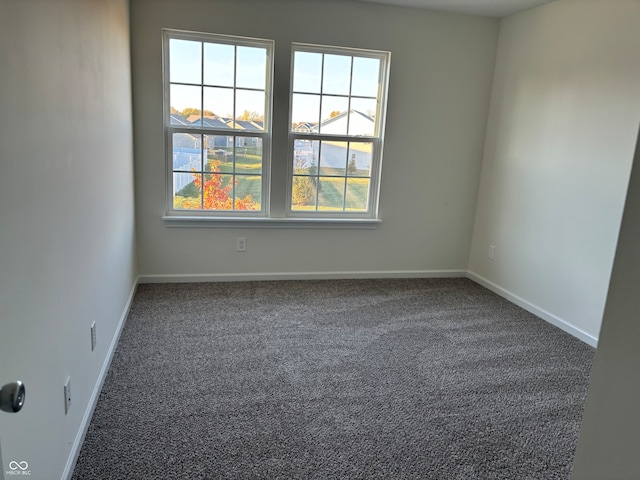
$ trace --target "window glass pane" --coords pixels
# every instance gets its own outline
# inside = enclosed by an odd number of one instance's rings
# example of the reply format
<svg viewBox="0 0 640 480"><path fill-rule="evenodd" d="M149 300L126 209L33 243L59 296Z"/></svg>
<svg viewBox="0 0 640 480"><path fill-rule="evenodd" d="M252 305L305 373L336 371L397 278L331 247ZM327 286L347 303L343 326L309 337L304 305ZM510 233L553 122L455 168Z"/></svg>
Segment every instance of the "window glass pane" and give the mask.
<svg viewBox="0 0 640 480"><path fill-rule="evenodd" d="M172 114L176 113L182 116L189 124L200 124L201 116L201 87L196 86L174 85L170 85L170 108ZM180 124L181 122L172 117L172 124Z"/></svg>
<svg viewBox="0 0 640 480"><path fill-rule="evenodd" d="M168 153L168 172L172 179L172 202L175 209L222 211L260 210L264 185L263 171L268 163L269 155L263 148L263 142L270 137L270 128L265 117L271 92L270 70L272 41L246 40L239 37L234 41L232 37L193 33L194 39L184 40L171 38L174 34L167 30L166 75L169 79L165 109L170 111L167 127L171 133L172 145ZM175 131L177 127L187 127L189 133Z"/></svg>
<svg viewBox="0 0 640 480"><path fill-rule="evenodd" d="M261 210L261 176L257 175L236 175L235 200L234 206L235 210Z"/></svg>
<svg viewBox="0 0 640 480"><path fill-rule="evenodd" d="M354 176L371 177L371 164L373 144L371 143L350 142L348 155L347 174L349 176Z"/></svg>
<svg viewBox="0 0 640 480"><path fill-rule="evenodd" d="M173 205L175 209L201 209L201 174L197 173L173 173Z"/></svg>
<svg viewBox="0 0 640 480"><path fill-rule="evenodd" d="M348 95L350 91L351 65L351 56L325 54L324 59L323 86L321 91L325 94L337 94Z"/></svg>
<svg viewBox="0 0 640 480"><path fill-rule="evenodd" d="M179 170L188 172L194 170L201 171L202 167L201 134L174 133L172 138L173 142L173 170Z"/></svg>
<svg viewBox="0 0 640 480"><path fill-rule="evenodd" d="M262 139L258 137L236 137L235 164L235 174L258 174L262 173L262 162L263 156Z"/></svg>
<svg viewBox="0 0 640 480"><path fill-rule="evenodd" d="M347 157L348 145L346 142L339 142L323 141L322 144L320 159L319 170L320 175L337 175L346 176Z"/></svg>
<svg viewBox="0 0 640 480"><path fill-rule="evenodd" d="M235 47L231 45L212 43L204 43L204 83L208 85L223 86L233 87L234 75L234 51Z"/></svg>
<svg viewBox="0 0 640 480"><path fill-rule="evenodd" d="M224 123L224 119L232 119L234 115L233 108L233 89L227 88L220 88L204 87L204 99L203 97L205 111L208 111L221 118Z"/></svg>
<svg viewBox="0 0 640 480"><path fill-rule="evenodd" d="M310 210L315 211L317 208L317 177L313 176L309 176L307 171L305 175L294 175L292 181L292 201L291 210L309 211Z"/></svg>
<svg viewBox="0 0 640 480"><path fill-rule="evenodd" d="M347 134L347 117L346 113L349 107L348 97L322 96L322 122L320 126L320 134L338 134L343 135Z"/></svg>
<svg viewBox="0 0 640 480"><path fill-rule="evenodd" d="M299 174L309 174L309 168L313 166L318 167L319 141L314 140L296 139L294 142L294 173Z"/></svg>
<svg viewBox="0 0 640 480"><path fill-rule="evenodd" d="M264 122L265 106L265 98L264 91L259 91L241 90L239 88L236 92L236 120ZM257 124L249 125L245 123L235 127L245 130L263 130Z"/></svg>
<svg viewBox="0 0 640 480"><path fill-rule="evenodd" d="M202 42L176 39L170 39L170 82L188 83L197 84L201 84L201 52Z"/></svg>
<svg viewBox="0 0 640 480"><path fill-rule="evenodd" d="M345 204L345 209L348 211L368 211L368 203L370 180L366 178L348 178L347 180Z"/></svg>
<svg viewBox="0 0 640 480"><path fill-rule="evenodd" d="M254 88L264 90L266 83L266 49L253 47L237 46L236 73L236 87L243 88Z"/></svg>
<svg viewBox="0 0 640 480"><path fill-rule="evenodd" d="M171 113L170 116L170 124L173 125L190 125L186 118L182 117L179 113Z"/></svg>
<svg viewBox="0 0 640 480"><path fill-rule="evenodd" d="M293 94L292 99L292 131L301 128L313 131L317 124L320 117L320 96L316 95L300 94Z"/></svg>
<svg viewBox="0 0 640 480"><path fill-rule="evenodd" d="M326 47L327 54L294 50L294 57L291 111L291 132L294 137L292 157L292 177L290 207L292 212L303 212L309 210L319 212L354 212L358 218L372 213L369 209L377 192L372 192L372 185L378 182L378 160L373 154L380 155L376 148L377 137L380 133L377 123L378 110L384 111L386 93L382 89L381 80L386 73L388 53L371 51L360 56L353 48ZM301 134L312 135L319 140L311 141L301 138ZM318 124L314 124L318 109L320 114ZM303 45L294 44L294 48L308 48ZM342 141L351 136L355 141ZM313 48L320 52L321 45Z"/></svg>
<svg viewBox="0 0 640 480"><path fill-rule="evenodd" d="M233 204L233 176L221 174L204 174L204 209L209 210L232 210Z"/></svg>
<svg viewBox="0 0 640 480"><path fill-rule="evenodd" d="M207 156L205 170L210 172L233 173L234 164L233 161L233 137L230 137L218 135L204 135L205 143L207 147Z"/></svg>
<svg viewBox="0 0 640 480"><path fill-rule="evenodd" d="M322 54L307 52L295 52L294 59L293 91L298 92L320 93L320 89L322 74Z"/></svg>
<svg viewBox="0 0 640 480"><path fill-rule="evenodd" d="M343 211L344 202L345 178L340 178L320 177L319 181L318 210L336 210Z"/></svg>
<svg viewBox="0 0 640 480"><path fill-rule="evenodd" d="M378 59L359 57L354 57L353 64L351 95L362 96L377 97L378 94L379 80L380 60Z"/></svg>
<svg viewBox="0 0 640 480"><path fill-rule="evenodd" d="M356 99L352 99L348 135L358 135L373 136L375 133L375 111L377 104L376 100L370 99Z"/></svg>
<svg viewBox="0 0 640 480"><path fill-rule="evenodd" d="M204 127L207 127L221 129L223 130L228 129L230 130L230 128L225 121L224 117L219 117L211 115L204 118L202 123ZM221 137L226 138L226 135ZM205 110L205 114L208 112Z"/></svg>

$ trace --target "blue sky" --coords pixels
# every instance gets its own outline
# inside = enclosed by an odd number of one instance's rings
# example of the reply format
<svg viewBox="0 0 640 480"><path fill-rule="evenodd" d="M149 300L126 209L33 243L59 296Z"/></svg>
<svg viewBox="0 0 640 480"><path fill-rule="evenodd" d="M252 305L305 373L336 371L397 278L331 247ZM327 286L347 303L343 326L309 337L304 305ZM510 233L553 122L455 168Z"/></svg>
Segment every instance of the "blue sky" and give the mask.
<svg viewBox="0 0 640 480"><path fill-rule="evenodd" d="M235 118L246 110L264 115L264 96L263 92L242 89L263 89L266 81L267 49L259 47L237 46L221 43L204 43L190 40L170 39L170 58L171 106L179 110L189 107L200 108L201 97L205 108L220 116L233 117L233 94L234 75L237 89ZM376 111L376 97L378 93L380 60L373 58L302 51L296 51L294 57L292 122L316 122L329 117L332 111L346 111L349 107L348 94L370 98L352 98L350 107L370 114ZM201 82L217 87L200 87ZM236 59L234 72L234 54Z"/></svg>

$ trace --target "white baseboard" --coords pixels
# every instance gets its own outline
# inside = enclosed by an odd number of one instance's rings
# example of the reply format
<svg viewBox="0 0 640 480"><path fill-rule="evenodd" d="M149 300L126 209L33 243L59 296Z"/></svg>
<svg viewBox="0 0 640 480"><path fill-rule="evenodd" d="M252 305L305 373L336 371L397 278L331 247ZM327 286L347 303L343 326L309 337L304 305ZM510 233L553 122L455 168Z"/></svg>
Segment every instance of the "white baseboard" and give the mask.
<svg viewBox="0 0 640 480"><path fill-rule="evenodd" d="M64 480L70 480L72 475L92 417L95 409L112 360L123 328L130 310L139 280L140 279L136 278L131 288L130 293L123 311L110 344L95 386L84 414L76 437L71 449L69 457L61 478Z"/></svg>
<svg viewBox="0 0 640 480"><path fill-rule="evenodd" d="M337 279L367 279L390 278L440 278L463 277L467 274L466 270L395 270L393 271L354 271L332 272L282 272L260 273L209 274L143 275L139 276L139 283L175 283L208 282L255 281L280 280L314 280Z"/></svg>
<svg viewBox="0 0 640 480"><path fill-rule="evenodd" d="M508 300L531 313L537 316L595 348L598 342L597 338L568 322L533 304L524 299L479 275L469 270L466 277Z"/></svg>

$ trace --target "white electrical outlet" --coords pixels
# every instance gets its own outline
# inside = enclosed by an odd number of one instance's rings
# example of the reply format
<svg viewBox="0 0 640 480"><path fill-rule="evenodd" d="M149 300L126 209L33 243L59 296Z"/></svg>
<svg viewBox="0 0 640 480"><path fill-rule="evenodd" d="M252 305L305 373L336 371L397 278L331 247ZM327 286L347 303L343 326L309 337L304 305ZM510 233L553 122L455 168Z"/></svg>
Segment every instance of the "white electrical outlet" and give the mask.
<svg viewBox="0 0 640 480"><path fill-rule="evenodd" d="M489 249L488 256L489 259L494 260L495 258L495 252L496 248L495 245L489 245Z"/></svg>
<svg viewBox="0 0 640 480"><path fill-rule="evenodd" d="M245 252L247 249L247 242L246 237L237 237L236 240L236 251L239 252Z"/></svg>
<svg viewBox="0 0 640 480"><path fill-rule="evenodd" d="M65 383L64 388L65 410L65 414L67 414L70 408L71 404L71 394L70 381L70 377L68 377Z"/></svg>
<svg viewBox="0 0 640 480"><path fill-rule="evenodd" d="M91 350L94 351L96 344L97 339L96 338L96 322L94 321L91 326Z"/></svg>

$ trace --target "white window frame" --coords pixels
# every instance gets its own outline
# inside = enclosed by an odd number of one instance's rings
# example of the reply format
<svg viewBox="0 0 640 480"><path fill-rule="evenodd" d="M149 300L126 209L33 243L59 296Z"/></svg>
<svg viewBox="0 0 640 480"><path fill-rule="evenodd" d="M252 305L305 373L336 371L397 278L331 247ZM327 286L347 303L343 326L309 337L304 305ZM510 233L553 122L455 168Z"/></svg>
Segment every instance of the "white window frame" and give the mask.
<svg viewBox="0 0 640 480"><path fill-rule="evenodd" d="M231 220L236 219L263 219L269 217L270 210L271 160L273 86L274 40L168 29L163 29L163 112L165 140L166 208L165 220L170 223L172 220L215 219ZM170 96L170 52L169 43L171 39L188 40L202 42L224 43L229 45L259 47L267 50L265 97L265 110L263 131L215 128L202 125L185 126L171 125ZM259 137L262 141L262 157L260 210L193 210L174 209L173 174L173 133L185 133L230 136L237 137ZM202 79L200 86L207 86Z"/></svg>
<svg viewBox="0 0 640 480"><path fill-rule="evenodd" d="M388 85L390 62L390 52L355 48L299 43L292 43L291 53L290 74L289 120L288 124L289 136L288 146L289 150L287 173L286 215L290 218L329 220L333 219L349 220L378 220L380 183L386 114ZM342 135L293 131L292 127L293 103L293 93L309 93L307 92L294 92L294 61L296 52L308 52L326 54L344 55L356 57L373 58L380 60L380 65L374 133L370 136ZM292 205L292 190L294 174L294 145L296 140L310 140L323 141L372 143L370 182L368 196L368 210L355 212L334 210L327 211L317 210L293 210ZM348 97L350 106L352 98L359 98L350 91ZM345 179L349 177L346 171ZM319 92L320 99L323 93Z"/></svg>

